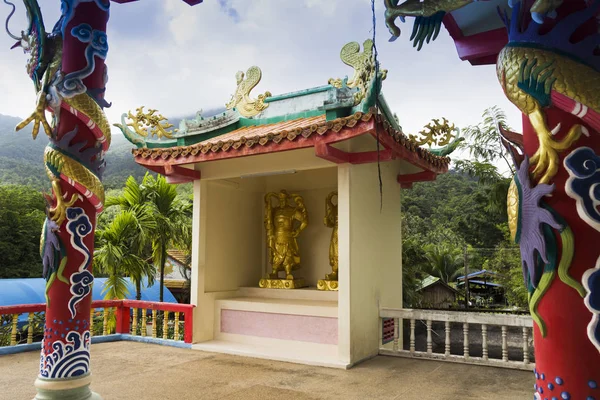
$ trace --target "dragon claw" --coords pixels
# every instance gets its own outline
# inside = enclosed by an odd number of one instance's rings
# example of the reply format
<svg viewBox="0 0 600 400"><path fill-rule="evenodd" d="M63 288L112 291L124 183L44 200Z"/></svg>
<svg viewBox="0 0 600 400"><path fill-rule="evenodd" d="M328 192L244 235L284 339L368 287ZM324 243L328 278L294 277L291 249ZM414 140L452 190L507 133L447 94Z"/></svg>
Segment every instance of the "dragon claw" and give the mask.
<svg viewBox="0 0 600 400"><path fill-rule="evenodd" d="M553 130L549 128L545 115L539 105L529 116L530 121L536 132L539 142L539 148L531 158L531 164L535 166L533 173L535 177L539 179L539 183L549 184L556 174L558 170L559 160L559 153L569 148L585 133L583 125L576 124L572 126L562 140L554 140L555 135L559 133L561 126L559 123Z"/></svg>
<svg viewBox="0 0 600 400"><path fill-rule="evenodd" d="M46 118L45 112L46 106L45 95L42 93L40 93L35 111L31 115L16 126L16 131L20 131L27 126L32 122L34 123L32 131L32 134L34 141L37 137L41 124L46 134L50 137L52 137L52 129Z"/></svg>
<svg viewBox="0 0 600 400"><path fill-rule="evenodd" d="M61 189L59 180L56 179L52 181L52 187L55 194L56 202L56 206L49 208L49 213L50 219L60 226L64 221L66 217L67 208L73 206L79 197L77 194L73 194L69 200L66 200L63 194Z"/></svg>

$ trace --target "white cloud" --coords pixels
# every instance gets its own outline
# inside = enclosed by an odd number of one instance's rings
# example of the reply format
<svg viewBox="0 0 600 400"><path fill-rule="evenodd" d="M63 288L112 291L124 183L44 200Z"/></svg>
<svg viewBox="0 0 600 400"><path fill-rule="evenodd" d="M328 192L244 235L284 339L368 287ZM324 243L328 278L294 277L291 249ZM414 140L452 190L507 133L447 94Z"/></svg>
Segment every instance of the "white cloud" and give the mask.
<svg viewBox="0 0 600 400"><path fill-rule="evenodd" d="M235 72L257 64L263 69L263 80L255 90L259 93L268 90L275 94L322 85L330 78L353 74L351 70L339 60L339 50L348 41L362 42L372 35L370 2L362 0L327 1L231 0L225 3L240 16L235 18L216 1L208 1L191 8L181 0L144 1L112 6L108 35L110 49L108 58L109 78L106 97L114 106L106 111L111 122L118 122L120 114L141 105L158 109L166 116L190 115L200 108L206 109L226 104L235 89ZM394 43L388 43L389 34L383 23L383 6L381 0L377 0L378 17L377 40L380 62L390 71L382 89L392 109L397 112L406 131L417 132L432 118L444 116L461 127L479 122L484 108L497 104L507 112L512 126L519 130L520 114L505 98L497 82L493 66L473 67L459 60L452 41L443 29L438 39L417 52L409 41L411 23L404 24L402 36ZM19 50L9 51L11 42L5 34L0 36L0 113L23 116L31 112L35 101L32 85L24 72L25 57ZM46 11L46 26L50 28L58 16L57 7ZM26 25L21 14L10 23L17 32ZM0 8L0 16L7 15L9 8ZM125 12L129 16L139 15L139 19L123 18Z"/></svg>

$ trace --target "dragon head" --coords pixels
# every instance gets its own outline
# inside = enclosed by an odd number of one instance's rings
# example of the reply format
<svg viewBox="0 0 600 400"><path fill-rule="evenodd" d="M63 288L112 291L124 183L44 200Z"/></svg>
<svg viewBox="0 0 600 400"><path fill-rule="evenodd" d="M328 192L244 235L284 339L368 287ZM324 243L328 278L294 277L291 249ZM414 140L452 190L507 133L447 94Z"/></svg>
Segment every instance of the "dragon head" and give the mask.
<svg viewBox="0 0 600 400"><path fill-rule="evenodd" d="M31 79L38 85L41 78L43 66L42 64L44 47L46 36L41 10L36 0L23 0L27 13L29 24L26 31L21 31L21 37L17 36L11 33L8 26L10 20L16 9L15 5L7 0L3 2L13 7L12 10L6 20L5 25L6 30L9 36L17 41L10 49L21 47L25 53L31 55L26 65L27 72Z"/></svg>

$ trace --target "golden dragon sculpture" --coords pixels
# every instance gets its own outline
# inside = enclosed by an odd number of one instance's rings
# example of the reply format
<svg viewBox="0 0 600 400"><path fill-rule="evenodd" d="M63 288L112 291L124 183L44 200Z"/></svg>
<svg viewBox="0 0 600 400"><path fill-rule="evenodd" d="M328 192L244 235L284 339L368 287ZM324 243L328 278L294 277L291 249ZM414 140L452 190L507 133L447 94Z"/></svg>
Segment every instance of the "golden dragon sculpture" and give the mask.
<svg viewBox="0 0 600 400"><path fill-rule="evenodd" d="M37 94L36 107L32 114L16 126L18 132L33 122L32 136L36 138L41 127L51 140L44 153L45 169L55 194L54 205L49 208L49 217L59 225L65 220L67 207L73 205L79 196L75 194L65 199L59 182L63 182L72 187L81 195L87 198L98 211L102 211L104 200L104 191L100 178L104 166L103 155L110 146L110 126L101 106L106 104L103 99L94 97L85 87L81 81L88 75L94 57L104 57L108 49L105 38L105 33L96 31L82 32L80 40L87 44L86 57L89 65L79 71L65 75L61 72L62 38L59 21L51 33L45 31L41 11L36 0L23 0L29 19L29 27L19 37L8 32L11 37L17 41L13 48L20 47L31 56L27 63L27 71L34 84ZM95 141L91 146L72 142L76 134L76 130L60 138L56 137L56 130L61 112L69 113L83 123L93 134ZM47 121L45 111L51 112L53 119L52 124ZM9 20L14 12L15 6L5 1L13 7ZM8 19L6 25L8 30Z"/></svg>
<svg viewBox="0 0 600 400"><path fill-rule="evenodd" d="M385 8L385 21L394 41L401 33L400 28L394 22L398 18L404 23L406 17L415 17L415 21L410 39L413 41L413 46L420 50L424 44L436 39L439 33L443 19L446 14L466 6L469 4L487 0L408 0L399 5L397 0L384 0ZM552 15L558 7L562 4L563 0L536 0L530 10L533 19L539 23L541 23L546 15ZM513 4L514 0L509 0L509 4Z"/></svg>
<svg viewBox="0 0 600 400"><path fill-rule="evenodd" d="M534 175L540 183L549 183L558 171L558 153L570 147L582 134L587 135L587 129L579 124L574 126L558 141L555 135L560 131L560 125L551 127L546 120L544 109L552 105L570 112L576 112L579 117L596 129L600 128L600 78L596 67L580 61L583 57L570 57L561 55L559 41L563 38L567 38L588 19L597 13L600 3L596 0L592 6L576 13L561 22L545 35L539 34L537 30L546 16L553 16L563 0L536 0L529 9L533 20L525 31L520 30L519 22L522 18L521 2L508 1L513 8L512 19L504 15L504 21L509 29L509 43L500 53L497 64L497 75L506 95L529 119L537 134L540 144L539 148L530 161L534 167ZM386 8L386 23L393 37L400 36L400 29L393 23L397 17L403 20L407 16L416 17L411 39L419 49L427 42L437 37L445 14L472 4L475 0L408 0L399 5L393 0L384 0ZM598 40L593 37L577 47L582 51L593 52ZM548 46L533 46L526 43L536 42L532 38L544 41L551 37L554 42Z"/></svg>
<svg viewBox="0 0 600 400"><path fill-rule="evenodd" d="M594 6L574 13L560 22L549 32L540 35L538 24L532 22L526 30L519 29L519 5L515 6L511 20L505 15L505 22L509 28L509 44L500 52L497 63L497 77L508 99L519 108L522 113L527 116L537 135L539 147L530 160L535 167L533 173L539 183L550 183L558 171L559 165L559 152L566 150L582 135L589 135L588 129L582 124L576 124L566 132L561 139L556 139L562 125L549 126L544 109L552 105L573 114L596 130L600 130L600 61L584 62L591 57L585 57L586 53L593 54L600 35L594 35L575 50L581 53L581 57L568 56L560 49L570 47L569 38L583 23L595 15L600 7L600 1L596 0ZM529 45L531 38L538 38L542 41L551 41L554 47L541 45L535 46Z"/></svg>
<svg viewBox="0 0 600 400"><path fill-rule="evenodd" d="M245 75L243 71L238 71L236 74L236 79L237 87L235 92L231 99L226 105L227 110L235 108L242 116L249 118L257 115L267 108L270 104L263 102L266 98L271 96L271 93L268 91L263 94L259 95L257 99L251 99L250 94L251 90L258 85L262 77L262 72L260 68L256 66L251 66L247 71Z"/></svg>

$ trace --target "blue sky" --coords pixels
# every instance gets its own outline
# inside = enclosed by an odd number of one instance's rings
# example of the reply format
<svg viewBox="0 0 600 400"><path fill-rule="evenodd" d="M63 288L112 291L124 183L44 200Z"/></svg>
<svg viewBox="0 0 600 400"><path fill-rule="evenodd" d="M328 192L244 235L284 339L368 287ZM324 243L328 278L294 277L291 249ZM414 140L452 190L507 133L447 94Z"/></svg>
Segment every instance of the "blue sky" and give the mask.
<svg viewBox="0 0 600 400"><path fill-rule="evenodd" d="M235 73L252 65L259 65L263 72L263 80L255 90L257 94L268 90L276 94L327 84L328 78L352 75L352 70L339 60L339 51L344 44L351 41L361 42L372 36L371 0L207 0L194 8L179 0L146 0L133 3L112 5L108 33L110 50L107 60L109 77L106 99L114 105L106 110L111 123L119 122L120 114L141 105L157 109L166 116L192 115L199 109L208 109L224 105L235 90ZM377 44L381 65L389 71L382 88L390 106L398 115L406 133L416 133L433 118L446 117L460 127L478 123L485 108L496 104L507 112L510 125L519 132L522 119L518 110L506 100L497 81L494 66L474 67L458 58L453 42L444 28L436 41L417 52L409 40L412 20L402 25L403 35L393 43L388 42L389 35L383 21L383 0L376 0L377 16ZM26 57L21 50L8 50L13 42L6 34L0 36L0 113L19 116L27 115L34 108L35 94L24 68ZM59 15L59 1L39 0L44 13L46 27L51 28ZM19 8L10 25L14 33L26 27L22 2L16 2ZM0 16L4 19L11 8L0 2Z"/></svg>

